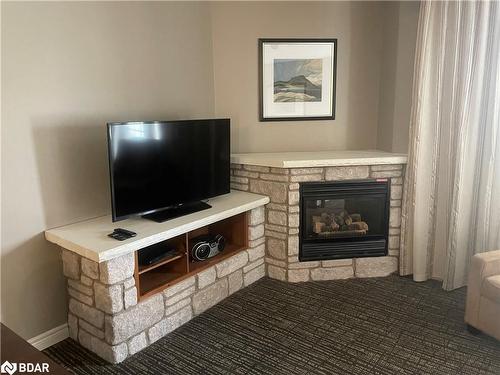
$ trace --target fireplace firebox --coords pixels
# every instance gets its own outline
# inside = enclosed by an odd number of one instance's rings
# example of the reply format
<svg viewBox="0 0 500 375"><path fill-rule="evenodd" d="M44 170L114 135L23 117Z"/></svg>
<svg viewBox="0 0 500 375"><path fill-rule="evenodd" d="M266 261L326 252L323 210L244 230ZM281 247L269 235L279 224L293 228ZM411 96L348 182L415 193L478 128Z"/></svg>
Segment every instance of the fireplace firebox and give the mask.
<svg viewBox="0 0 500 375"><path fill-rule="evenodd" d="M354 180L330 182L308 182L300 184L300 216L299 261L329 260L349 258L387 256L390 201L390 183L388 179L366 179L364 180Z"/></svg>

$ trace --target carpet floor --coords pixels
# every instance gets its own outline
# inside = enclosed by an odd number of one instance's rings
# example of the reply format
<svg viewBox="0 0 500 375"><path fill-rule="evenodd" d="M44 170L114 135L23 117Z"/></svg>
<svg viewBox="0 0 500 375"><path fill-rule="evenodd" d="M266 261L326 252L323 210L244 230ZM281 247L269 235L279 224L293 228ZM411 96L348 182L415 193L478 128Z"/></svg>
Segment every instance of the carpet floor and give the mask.
<svg viewBox="0 0 500 375"><path fill-rule="evenodd" d="M265 278L233 295L144 350L117 365L110 365L68 338L44 351L50 357L77 374L284 374L288 375L321 374L385 375L400 374L500 374L500 342L483 334L473 335L468 332L464 323L465 288L449 292L442 290L439 282L432 281L417 283L408 278L392 276L386 278L358 279L291 284Z"/></svg>

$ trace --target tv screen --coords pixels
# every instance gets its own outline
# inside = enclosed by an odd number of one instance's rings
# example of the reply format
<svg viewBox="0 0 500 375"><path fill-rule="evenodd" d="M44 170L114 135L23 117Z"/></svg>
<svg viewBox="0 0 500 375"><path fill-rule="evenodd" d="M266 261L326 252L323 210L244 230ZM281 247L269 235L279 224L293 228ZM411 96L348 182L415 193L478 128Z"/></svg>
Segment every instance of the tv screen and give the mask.
<svg viewBox="0 0 500 375"><path fill-rule="evenodd" d="M230 119L213 119L211 120L202 120L108 123L108 146L112 202L112 211L113 221L121 220L131 216L152 213L175 206L198 201L230 192L229 172L230 164Z"/></svg>

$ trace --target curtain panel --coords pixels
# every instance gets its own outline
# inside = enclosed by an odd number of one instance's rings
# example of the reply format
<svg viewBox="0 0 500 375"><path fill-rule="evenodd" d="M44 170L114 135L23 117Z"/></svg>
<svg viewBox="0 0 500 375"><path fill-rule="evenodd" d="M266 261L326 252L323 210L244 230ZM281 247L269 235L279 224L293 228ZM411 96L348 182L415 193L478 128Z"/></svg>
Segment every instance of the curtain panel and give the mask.
<svg viewBox="0 0 500 375"><path fill-rule="evenodd" d="M443 288L449 290L466 285L469 261L473 254L500 248L500 7L498 2L433 2L421 3L417 39L410 132L410 142L403 212L403 218L406 229L402 239L401 274L412 274L417 282L433 277L443 278Z"/></svg>

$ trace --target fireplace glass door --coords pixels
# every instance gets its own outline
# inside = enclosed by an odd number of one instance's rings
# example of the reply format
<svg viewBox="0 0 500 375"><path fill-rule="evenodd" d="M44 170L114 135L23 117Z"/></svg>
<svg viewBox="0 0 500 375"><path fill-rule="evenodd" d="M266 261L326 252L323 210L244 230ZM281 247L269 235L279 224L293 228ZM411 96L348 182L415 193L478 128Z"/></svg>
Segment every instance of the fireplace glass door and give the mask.
<svg viewBox="0 0 500 375"><path fill-rule="evenodd" d="M305 206L305 238L314 239L318 238L325 239L347 238L352 237L383 236L385 232L385 216L384 218L385 207L384 196L375 195L373 196L348 196L341 198L330 199L326 198L320 199L306 199Z"/></svg>
<svg viewBox="0 0 500 375"><path fill-rule="evenodd" d="M385 180L362 180L358 181L343 181L328 183L305 183L301 185L301 222L300 228L301 252L300 256L301 260L336 259L366 256L377 256L386 255L388 230L389 198L389 182Z"/></svg>

